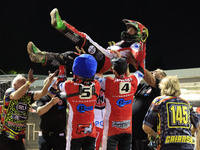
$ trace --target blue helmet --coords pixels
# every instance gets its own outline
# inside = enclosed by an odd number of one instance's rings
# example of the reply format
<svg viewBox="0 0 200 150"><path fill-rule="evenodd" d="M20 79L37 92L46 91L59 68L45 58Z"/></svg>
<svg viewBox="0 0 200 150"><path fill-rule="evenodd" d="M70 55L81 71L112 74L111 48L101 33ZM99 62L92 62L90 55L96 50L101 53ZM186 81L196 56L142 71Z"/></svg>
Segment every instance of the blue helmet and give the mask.
<svg viewBox="0 0 200 150"><path fill-rule="evenodd" d="M95 75L97 68L97 62L93 56L88 54L83 54L75 58L73 65L73 69L72 70L74 75L75 75L87 78L91 78Z"/></svg>

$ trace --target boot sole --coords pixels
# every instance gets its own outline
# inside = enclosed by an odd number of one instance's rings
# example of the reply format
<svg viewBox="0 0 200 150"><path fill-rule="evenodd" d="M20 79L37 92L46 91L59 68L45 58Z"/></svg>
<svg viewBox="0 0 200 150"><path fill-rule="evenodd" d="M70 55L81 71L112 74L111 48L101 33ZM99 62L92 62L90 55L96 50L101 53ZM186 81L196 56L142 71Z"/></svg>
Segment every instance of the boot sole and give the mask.
<svg viewBox="0 0 200 150"><path fill-rule="evenodd" d="M29 42L27 46L27 51L29 55L29 57L32 62L36 62L36 57L33 50L33 42Z"/></svg>
<svg viewBox="0 0 200 150"><path fill-rule="evenodd" d="M59 9L55 8L50 12L51 20L51 25L52 27L56 27L57 26L56 13L58 13L58 10Z"/></svg>

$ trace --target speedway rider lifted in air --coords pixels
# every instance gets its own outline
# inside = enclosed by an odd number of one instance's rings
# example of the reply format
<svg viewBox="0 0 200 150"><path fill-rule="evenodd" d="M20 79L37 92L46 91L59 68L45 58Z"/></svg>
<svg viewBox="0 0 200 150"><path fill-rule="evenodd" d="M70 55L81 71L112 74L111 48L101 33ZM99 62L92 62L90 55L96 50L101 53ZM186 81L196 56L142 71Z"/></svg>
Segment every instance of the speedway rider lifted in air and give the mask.
<svg viewBox="0 0 200 150"><path fill-rule="evenodd" d="M58 9L54 8L50 13L51 19L51 25L63 34L68 38L74 42L79 53L87 53L93 55L96 60L98 65L97 68L97 72L103 73L111 69L110 59L117 56L112 50L120 52L121 56L126 58L129 51L132 53L137 61L142 63L141 66L144 66L143 62L146 52L146 40L148 36L148 30L145 26L140 23L136 21L125 19L121 20L127 25L127 31L123 31L121 34L121 41L112 46L111 46L106 49L102 47L97 43L90 38L87 34L79 31L72 26L68 23L66 21L62 20L59 14ZM73 51L67 51L63 53L58 53L48 52L42 51L33 44L33 42L29 42L27 46L27 50L31 61L37 63L41 63L44 65L53 65L57 66L62 65L71 65L74 59L78 54ZM143 53L143 55L139 55L138 53Z"/></svg>

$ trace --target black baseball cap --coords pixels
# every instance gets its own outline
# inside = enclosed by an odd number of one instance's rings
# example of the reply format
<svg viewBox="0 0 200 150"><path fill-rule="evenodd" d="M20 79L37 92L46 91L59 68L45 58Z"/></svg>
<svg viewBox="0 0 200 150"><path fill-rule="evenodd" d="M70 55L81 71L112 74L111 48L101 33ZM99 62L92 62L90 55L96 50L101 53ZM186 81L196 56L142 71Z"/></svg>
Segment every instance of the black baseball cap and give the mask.
<svg viewBox="0 0 200 150"><path fill-rule="evenodd" d="M127 62L125 58L118 57L114 57L112 58L111 59L111 63L114 69L118 74L118 75L122 75L122 74L126 73L127 69Z"/></svg>

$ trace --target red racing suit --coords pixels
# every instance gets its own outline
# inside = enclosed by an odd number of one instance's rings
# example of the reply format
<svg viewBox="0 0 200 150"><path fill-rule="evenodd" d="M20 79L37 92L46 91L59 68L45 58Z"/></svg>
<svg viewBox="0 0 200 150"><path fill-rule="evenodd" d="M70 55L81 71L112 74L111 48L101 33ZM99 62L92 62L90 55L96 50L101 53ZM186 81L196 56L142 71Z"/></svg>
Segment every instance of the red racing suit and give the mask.
<svg viewBox="0 0 200 150"><path fill-rule="evenodd" d="M78 95L67 98L69 105L69 113L67 129L67 149L70 149L71 145L71 141L72 139L76 139L88 136L96 138L96 133L94 119L94 109L100 89L100 85L98 81L97 80L93 80L90 85L84 85L82 79L76 79L76 81L66 81L59 84L59 89L63 92L64 92L68 95L69 95L80 92L80 94Z"/></svg>
<svg viewBox="0 0 200 150"><path fill-rule="evenodd" d="M109 50L117 50L122 56L126 58L127 54L127 53L131 52L134 56L137 61L141 62L145 59L146 53L146 42L141 42L143 41L137 42L133 42L131 43L124 41L123 40L117 43L113 46L111 46L106 49L101 46L90 38L86 33L81 32L76 29L71 25L69 23L65 22L66 31L65 29L64 34L64 35L70 39L80 47L87 51L85 52L94 56L98 63L98 65L97 72L102 73L103 73L111 69L111 67L110 58L115 57L117 56ZM139 64L143 67L145 66L143 65Z"/></svg>
<svg viewBox="0 0 200 150"><path fill-rule="evenodd" d="M132 134L132 104L134 95L136 91L138 85L142 79L144 74L139 71L137 71L133 74L128 77L124 76L114 78L108 77L98 81L101 83L101 88L105 90L106 107L105 110L104 122L103 141L103 149L106 149L107 145L107 137L124 133Z"/></svg>
<svg viewBox="0 0 200 150"><path fill-rule="evenodd" d="M143 63L144 58L145 60L146 52L146 42L141 42L143 41L137 42L127 42L122 40L114 45L109 47L106 49L101 46L90 38L87 34L79 31L71 25L68 23L64 21L66 29L64 30L58 30L63 34L73 42L74 42L76 46L79 46L79 48L83 48L86 53L91 55L94 56L98 63L97 70L96 72L103 73L104 73L110 70L111 68L110 58L115 57L117 56L109 50L117 50L122 56L126 58L127 57L127 53L131 52L134 56L137 61ZM47 57L47 62L43 65L48 64L53 64L51 65L59 64L61 64L56 62L64 62L66 63L62 65L64 65L68 64L67 60L69 60L67 58L69 54L65 56L66 51L62 56L63 56L63 60L59 60L60 57L55 56L60 54L58 53L51 53L51 58L49 54ZM140 64L140 67L141 65L144 69L144 64Z"/></svg>

